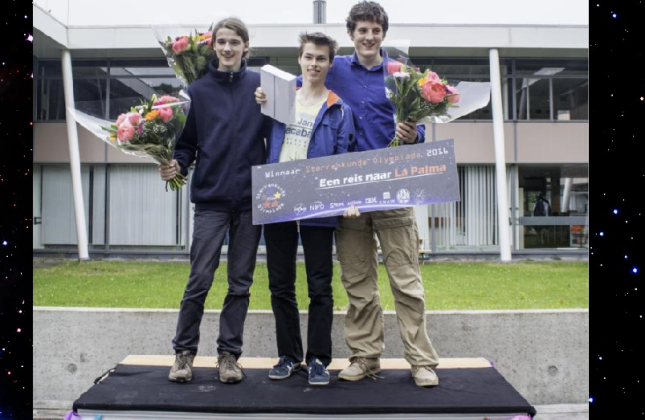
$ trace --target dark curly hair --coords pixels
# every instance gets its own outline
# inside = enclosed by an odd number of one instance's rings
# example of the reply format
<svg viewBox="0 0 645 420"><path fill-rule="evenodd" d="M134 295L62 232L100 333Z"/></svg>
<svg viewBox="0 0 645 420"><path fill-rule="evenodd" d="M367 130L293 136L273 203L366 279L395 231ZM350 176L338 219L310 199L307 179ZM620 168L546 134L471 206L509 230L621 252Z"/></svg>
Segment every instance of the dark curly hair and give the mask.
<svg viewBox="0 0 645 420"><path fill-rule="evenodd" d="M346 21L346 26L349 33L353 33L356 28L357 21L368 21L380 24L383 29L383 35L387 34L388 26L388 15L379 3L371 1L363 1L354 5L350 11Z"/></svg>

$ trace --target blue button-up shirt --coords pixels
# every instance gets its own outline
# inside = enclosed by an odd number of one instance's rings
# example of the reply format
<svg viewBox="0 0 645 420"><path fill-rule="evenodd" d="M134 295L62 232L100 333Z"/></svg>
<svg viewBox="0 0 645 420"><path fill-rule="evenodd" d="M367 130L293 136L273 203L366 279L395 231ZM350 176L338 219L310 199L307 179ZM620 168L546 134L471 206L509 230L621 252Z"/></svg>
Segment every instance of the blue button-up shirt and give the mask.
<svg viewBox="0 0 645 420"><path fill-rule="evenodd" d="M383 63L369 69L365 68L359 61L356 53L350 56L336 56L326 79L326 87L334 92L350 106L353 111L356 129L357 141L356 151L361 151L385 148L395 136L394 107L386 95L384 78L385 74L384 65L388 60L386 52L382 49ZM418 143L425 141L425 127L420 124L417 128Z"/></svg>

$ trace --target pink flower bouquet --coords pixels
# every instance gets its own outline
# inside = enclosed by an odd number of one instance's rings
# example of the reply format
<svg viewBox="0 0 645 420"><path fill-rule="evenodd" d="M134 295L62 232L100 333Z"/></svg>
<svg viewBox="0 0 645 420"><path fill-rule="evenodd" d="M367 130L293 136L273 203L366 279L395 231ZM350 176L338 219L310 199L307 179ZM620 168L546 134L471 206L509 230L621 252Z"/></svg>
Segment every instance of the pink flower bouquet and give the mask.
<svg viewBox="0 0 645 420"><path fill-rule="evenodd" d="M173 38L169 36L162 40L157 29L155 33L170 66L174 71L178 78L183 81L186 86L205 75L208 71L208 64L216 56L212 47L212 26L208 31L201 33L195 30L195 34L184 35L178 36Z"/></svg>
<svg viewBox="0 0 645 420"><path fill-rule="evenodd" d="M100 127L108 132L110 143L124 152L142 157L148 157L160 164L169 165L172 159L173 150L176 140L185 126L188 100L181 100L173 96L165 95L158 98L154 94L151 100L139 106L131 108L129 112L121 114L114 123L107 127ZM185 184L185 177L179 173L173 180L168 182L174 192Z"/></svg>
<svg viewBox="0 0 645 420"><path fill-rule="evenodd" d="M436 73L429 70L422 72L411 66L390 59L386 65L387 73L385 77L385 83L387 96L392 102L395 108L395 123L410 122L415 123L432 122L432 117L445 115L448 108L455 106L462 97L455 87L448 85L446 80L439 77ZM388 147L398 146L401 144L400 140L396 135Z"/></svg>

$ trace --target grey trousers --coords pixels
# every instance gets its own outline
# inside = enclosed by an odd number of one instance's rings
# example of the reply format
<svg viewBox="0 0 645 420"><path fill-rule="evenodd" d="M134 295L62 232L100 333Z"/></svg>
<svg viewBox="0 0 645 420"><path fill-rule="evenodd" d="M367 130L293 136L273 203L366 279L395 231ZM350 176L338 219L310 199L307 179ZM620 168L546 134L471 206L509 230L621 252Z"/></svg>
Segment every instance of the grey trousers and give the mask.
<svg viewBox="0 0 645 420"><path fill-rule="evenodd" d="M200 334L199 330L204 311L204 304L214 279L215 272L219 265L221 249L228 230L229 235L228 258L228 290L220 317L219 326L220 330L217 342L217 353L228 352L239 357L242 352L242 344L244 324L248 309L250 295L249 290L252 283L258 246L261 234L261 226L252 225L251 211L235 212L224 212L209 210L200 210L195 212L194 221L193 240L191 250L191 271L181 304L178 320L176 335L172 343L175 351L190 350L192 354L197 354Z"/></svg>

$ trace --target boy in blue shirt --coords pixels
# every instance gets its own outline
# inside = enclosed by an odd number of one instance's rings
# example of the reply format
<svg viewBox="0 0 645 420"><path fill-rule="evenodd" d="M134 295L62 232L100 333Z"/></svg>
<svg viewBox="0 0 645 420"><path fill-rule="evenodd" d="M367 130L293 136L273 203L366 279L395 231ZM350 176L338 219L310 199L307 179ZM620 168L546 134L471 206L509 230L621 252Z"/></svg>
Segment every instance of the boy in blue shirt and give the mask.
<svg viewBox="0 0 645 420"><path fill-rule="evenodd" d="M342 267L342 281L349 297L349 306L345 320L346 341L352 353L350 366L340 372L339 378L350 381L356 381L380 372L380 357L384 349L384 320L379 296L377 275L378 261L376 235L381 246L385 266L395 301L395 307L406 360L410 363L412 377L418 386L437 386L439 381L435 371L439 358L427 335L425 315L425 296L418 263L418 231L412 208L377 211L361 214L357 207L346 210L345 218L340 218L336 233L337 254ZM353 6L346 21L347 32L356 47L352 56L337 56L325 82L326 86L334 91L352 108L357 132L357 151L373 150L387 147L395 133L405 143L416 143L425 141L425 128L411 123L394 124L394 107L386 97L384 79L388 58L381 46L388 29L388 15L377 2L363 1ZM256 100L261 103L266 99L264 93L256 90Z"/></svg>

